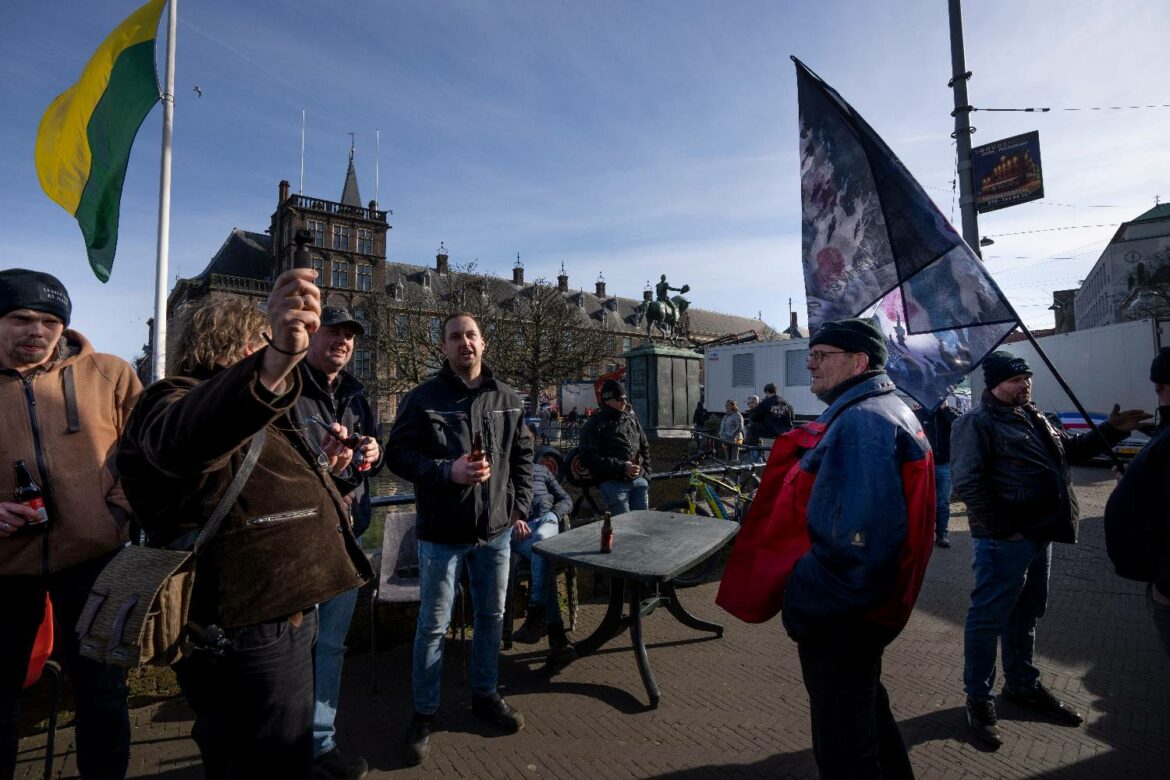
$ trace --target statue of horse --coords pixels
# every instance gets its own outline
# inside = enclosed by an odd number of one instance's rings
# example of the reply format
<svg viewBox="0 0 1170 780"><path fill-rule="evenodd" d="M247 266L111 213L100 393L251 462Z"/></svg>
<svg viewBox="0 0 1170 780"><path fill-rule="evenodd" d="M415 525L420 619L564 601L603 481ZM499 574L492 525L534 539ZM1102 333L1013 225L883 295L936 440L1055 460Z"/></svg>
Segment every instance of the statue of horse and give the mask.
<svg viewBox="0 0 1170 780"><path fill-rule="evenodd" d="M650 337L652 325L656 327L662 337L672 341L675 337L677 328L683 314L689 305L688 301L680 295L675 295L669 301L655 300L645 302L640 309L640 318L646 321L647 336Z"/></svg>

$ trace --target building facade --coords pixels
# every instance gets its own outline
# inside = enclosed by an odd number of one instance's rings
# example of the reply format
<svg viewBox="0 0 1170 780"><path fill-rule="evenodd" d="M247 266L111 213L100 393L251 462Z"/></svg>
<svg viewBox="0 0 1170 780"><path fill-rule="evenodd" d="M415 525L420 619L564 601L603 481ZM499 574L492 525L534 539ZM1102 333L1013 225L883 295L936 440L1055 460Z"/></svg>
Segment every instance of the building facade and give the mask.
<svg viewBox="0 0 1170 780"><path fill-rule="evenodd" d="M1170 313L1170 204L1159 204L1136 218L1122 224L1075 294L1075 329L1080 330L1152 316L1165 316Z"/></svg>

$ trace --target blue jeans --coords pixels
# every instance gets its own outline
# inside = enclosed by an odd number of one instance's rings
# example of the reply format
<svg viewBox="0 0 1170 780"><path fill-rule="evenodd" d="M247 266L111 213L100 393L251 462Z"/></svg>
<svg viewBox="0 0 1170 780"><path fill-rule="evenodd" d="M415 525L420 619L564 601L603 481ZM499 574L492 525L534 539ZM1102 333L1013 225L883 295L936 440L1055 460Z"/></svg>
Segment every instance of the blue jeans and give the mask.
<svg viewBox="0 0 1170 780"><path fill-rule="evenodd" d="M638 477L633 480L609 480L600 483L599 488L608 510L613 516L634 510L643 510L648 509L648 495L649 485L647 480L642 477Z"/></svg>
<svg viewBox="0 0 1170 780"><path fill-rule="evenodd" d="M947 535L949 526L949 514L952 483L950 464L936 464L934 468L936 487L936 538L941 539Z"/></svg>
<svg viewBox="0 0 1170 780"><path fill-rule="evenodd" d="M502 622L509 571L511 528L484 543L452 545L419 540L420 590L420 608L414 644L412 684L415 710L422 715L433 715L439 707L444 637L450 623L457 581L464 562L468 566L474 615L470 670L470 683L474 695L493 698L497 695L498 663L502 631Z"/></svg>
<svg viewBox="0 0 1170 780"><path fill-rule="evenodd" d="M515 553L530 561L532 574L531 593L529 600L532 605L556 605L556 585L555 572L551 563L542 556L533 554L533 546L536 542L556 536L559 532L559 520L555 513L549 512L536 519L528 521L531 533L524 541L512 540L512 548ZM551 623L561 623L559 608L546 611L546 622Z"/></svg>
<svg viewBox="0 0 1170 780"><path fill-rule="evenodd" d="M336 748L334 724L341 683L342 666L346 649L345 642L357 601L358 589L352 589L318 605L318 632L314 655L314 684L315 704L313 720L313 739L314 757L318 757Z"/></svg>
<svg viewBox="0 0 1170 780"><path fill-rule="evenodd" d="M964 643L965 655L964 682L967 696L974 701L990 701L995 680L996 649L997 641L1002 643L1004 680L1006 686L1016 689L1032 689L1039 683L1039 672L1033 663L1036 622L1045 613L1053 544L1026 538L1014 541L975 537L973 563L975 583L966 620Z"/></svg>

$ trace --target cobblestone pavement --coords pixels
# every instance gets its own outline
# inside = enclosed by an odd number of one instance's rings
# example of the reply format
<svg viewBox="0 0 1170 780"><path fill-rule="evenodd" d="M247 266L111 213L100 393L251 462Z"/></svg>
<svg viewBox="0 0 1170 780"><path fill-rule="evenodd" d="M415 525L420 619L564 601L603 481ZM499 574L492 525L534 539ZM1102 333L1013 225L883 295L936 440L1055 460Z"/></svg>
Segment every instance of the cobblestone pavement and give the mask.
<svg viewBox="0 0 1170 780"><path fill-rule="evenodd" d="M753 627L732 619L713 604L714 584L683 592L684 603L698 616L726 623L725 638L715 640L682 627L661 610L645 620L649 653L663 696L658 710L648 710L627 634L549 680L541 671L541 653L520 647L502 654L503 693L527 718L526 730L511 737L490 733L468 715L469 695L453 644L449 648L439 731L432 738L432 757L420 768L404 768L399 753L409 717L409 647L401 646L371 658L359 656L347 661L339 724L342 747L368 757L372 777L415 776L617 778L816 777L808 726L808 707L795 650L777 620ZM1084 515L1080 545L1056 545L1048 613L1039 626L1037 648L1044 683L1087 713L1086 725L1073 729L1035 719L1007 702L1000 707L1005 744L995 753L972 744L963 717L962 628L970 586L970 542L961 504L952 523L952 549L936 549L917 608L905 632L885 653L884 679L918 776L929 778L1170 778L1170 662L1160 650L1146 611L1143 587L1115 576L1106 558L1100 517L1113 481L1106 469L1079 469L1075 473ZM180 699L134 710L133 777L201 778L196 749L188 737L191 714ZM45 739L40 734L23 740L17 777L38 777ZM76 777L71 728L58 735L58 776ZM598 624L604 605L583 605L578 636Z"/></svg>

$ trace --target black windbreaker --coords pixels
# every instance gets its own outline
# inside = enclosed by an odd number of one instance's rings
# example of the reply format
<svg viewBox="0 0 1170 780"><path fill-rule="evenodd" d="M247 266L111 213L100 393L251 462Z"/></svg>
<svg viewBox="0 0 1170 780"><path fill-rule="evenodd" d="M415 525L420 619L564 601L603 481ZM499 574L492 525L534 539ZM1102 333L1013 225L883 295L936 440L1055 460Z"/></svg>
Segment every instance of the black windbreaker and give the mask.
<svg viewBox="0 0 1170 780"><path fill-rule="evenodd" d="M511 525L513 513L526 519L532 495L534 445L523 419L522 403L515 390L496 380L485 365L481 385L470 389L445 363L438 374L408 393L400 405L386 445L386 461L391 471L414 484L417 514L416 537L421 540L447 544L467 544L496 537ZM458 485L451 480L451 463L470 450L475 432L483 435L484 450L491 463L491 476L486 483L475 486Z"/></svg>

